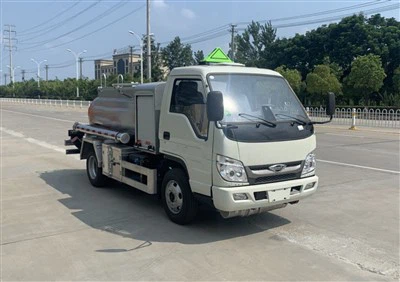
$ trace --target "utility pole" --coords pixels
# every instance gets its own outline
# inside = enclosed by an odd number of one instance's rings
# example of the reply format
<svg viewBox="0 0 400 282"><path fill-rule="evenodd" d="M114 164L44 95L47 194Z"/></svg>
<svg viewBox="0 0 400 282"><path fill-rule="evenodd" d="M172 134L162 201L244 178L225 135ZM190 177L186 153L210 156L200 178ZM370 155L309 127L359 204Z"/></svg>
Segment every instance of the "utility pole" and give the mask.
<svg viewBox="0 0 400 282"><path fill-rule="evenodd" d="M48 73L49 65L47 64L45 65L46 77L46 83L48 80Z"/></svg>
<svg viewBox="0 0 400 282"><path fill-rule="evenodd" d="M24 83L25 79L25 76L26 70L22 69L21 72L22 76L22 80Z"/></svg>
<svg viewBox="0 0 400 282"><path fill-rule="evenodd" d="M10 81L13 82L14 80L13 71L13 51L16 50L16 45L15 47L13 43L16 41L15 35L16 36L15 26L14 25L6 24L3 32L8 35L6 36L4 36L3 40L5 40L7 42L3 45L7 48L8 48L9 52L10 64L9 62L10 68Z"/></svg>
<svg viewBox="0 0 400 282"><path fill-rule="evenodd" d="M235 59L235 46L234 37L236 32L234 28L238 26L234 24L230 24L231 28L229 31L231 32L231 60L234 61Z"/></svg>
<svg viewBox="0 0 400 282"><path fill-rule="evenodd" d="M148 62L147 60L148 66L148 73L147 77L149 82L151 82L152 78L151 71L151 47L150 28L150 0L147 0L147 11L146 15L147 21L147 50Z"/></svg>
<svg viewBox="0 0 400 282"><path fill-rule="evenodd" d="M7 75L8 74L4 73L4 85L7 85Z"/></svg>
<svg viewBox="0 0 400 282"><path fill-rule="evenodd" d="M81 57L79 58L80 70L80 78L82 81L83 77L82 67L83 63L83 58Z"/></svg>
<svg viewBox="0 0 400 282"><path fill-rule="evenodd" d="M133 63L133 46L130 46L130 66L131 76L132 82L134 78Z"/></svg>

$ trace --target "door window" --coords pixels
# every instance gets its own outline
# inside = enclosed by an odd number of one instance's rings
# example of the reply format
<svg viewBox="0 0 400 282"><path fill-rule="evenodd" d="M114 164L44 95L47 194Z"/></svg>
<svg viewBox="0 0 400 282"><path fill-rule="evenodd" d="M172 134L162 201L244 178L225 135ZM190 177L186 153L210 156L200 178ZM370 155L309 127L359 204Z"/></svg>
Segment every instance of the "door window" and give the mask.
<svg viewBox="0 0 400 282"><path fill-rule="evenodd" d="M204 90L202 82L200 79L176 79L174 84L170 107L170 112L182 114L186 116L190 122L197 136L204 139L207 135L208 125L208 121L206 113L206 107L204 95Z"/></svg>

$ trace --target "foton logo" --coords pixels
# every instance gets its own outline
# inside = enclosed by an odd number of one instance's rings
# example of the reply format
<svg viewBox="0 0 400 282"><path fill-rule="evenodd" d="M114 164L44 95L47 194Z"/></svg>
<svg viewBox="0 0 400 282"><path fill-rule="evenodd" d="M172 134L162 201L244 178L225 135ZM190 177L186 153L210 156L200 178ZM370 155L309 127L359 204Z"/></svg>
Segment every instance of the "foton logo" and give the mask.
<svg viewBox="0 0 400 282"><path fill-rule="evenodd" d="M286 169L286 165L282 164L274 164L276 165L269 166L268 169L274 172L279 172L283 170L285 167Z"/></svg>

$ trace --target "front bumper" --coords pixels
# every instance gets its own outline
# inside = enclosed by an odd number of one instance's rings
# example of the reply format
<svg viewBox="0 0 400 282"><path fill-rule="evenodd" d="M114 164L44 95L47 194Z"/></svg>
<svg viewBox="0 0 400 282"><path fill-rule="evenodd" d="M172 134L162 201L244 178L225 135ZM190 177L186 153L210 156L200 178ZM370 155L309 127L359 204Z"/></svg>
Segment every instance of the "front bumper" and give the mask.
<svg viewBox="0 0 400 282"><path fill-rule="evenodd" d="M216 209L228 212L252 209L265 208L277 206L281 206L286 203L294 202L309 196L316 192L318 185L318 177L315 176L288 181L265 184L234 187L222 187L212 186L212 192L213 202ZM234 200L233 194L244 193L247 195L248 199L244 200ZM314 187L306 189L306 185L314 182Z"/></svg>

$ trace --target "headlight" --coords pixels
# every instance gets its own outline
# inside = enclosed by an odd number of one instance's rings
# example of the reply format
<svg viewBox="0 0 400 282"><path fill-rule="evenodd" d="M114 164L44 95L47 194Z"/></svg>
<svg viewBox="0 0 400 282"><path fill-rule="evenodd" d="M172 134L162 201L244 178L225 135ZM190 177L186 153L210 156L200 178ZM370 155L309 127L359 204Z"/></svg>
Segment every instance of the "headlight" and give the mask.
<svg viewBox="0 0 400 282"><path fill-rule="evenodd" d="M316 163L315 154L313 153L309 153L306 158L305 161L301 176L301 177L305 177L314 175L315 173Z"/></svg>
<svg viewBox="0 0 400 282"><path fill-rule="evenodd" d="M234 182L247 182L247 175L244 168L243 164L239 161L226 157L218 155L217 156L217 169L222 178L227 181Z"/></svg>

